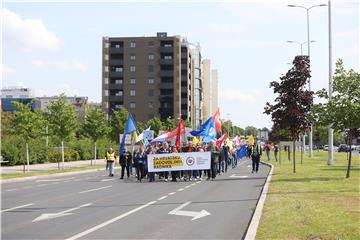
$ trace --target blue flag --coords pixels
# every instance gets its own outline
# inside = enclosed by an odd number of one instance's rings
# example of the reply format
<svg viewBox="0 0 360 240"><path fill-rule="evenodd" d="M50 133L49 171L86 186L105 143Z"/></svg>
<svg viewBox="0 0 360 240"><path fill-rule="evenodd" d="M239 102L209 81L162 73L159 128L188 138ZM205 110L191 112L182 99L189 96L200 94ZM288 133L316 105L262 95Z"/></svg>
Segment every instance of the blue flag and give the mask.
<svg viewBox="0 0 360 240"><path fill-rule="evenodd" d="M247 149L245 143L239 150L238 148L236 155L237 153L237 158L240 159L247 156Z"/></svg>
<svg viewBox="0 0 360 240"><path fill-rule="evenodd" d="M214 121L211 116L209 119L210 120L208 124L205 127L202 135L200 136L203 136L203 143L207 144L211 141L213 140L216 141L216 128L215 121Z"/></svg>
<svg viewBox="0 0 360 240"><path fill-rule="evenodd" d="M208 129L211 124L212 120L212 117L211 117L203 123L200 127L199 130L194 130L190 132L192 134L190 135L197 136L203 136L207 135L207 133Z"/></svg>
<svg viewBox="0 0 360 240"><path fill-rule="evenodd" d="M124 150L125 144L125 139L126 135L132 132L137 130L136 124L130 113L128 115L127 121L125 125L124 131L120 146L119 155L122 155Z"/></svg>

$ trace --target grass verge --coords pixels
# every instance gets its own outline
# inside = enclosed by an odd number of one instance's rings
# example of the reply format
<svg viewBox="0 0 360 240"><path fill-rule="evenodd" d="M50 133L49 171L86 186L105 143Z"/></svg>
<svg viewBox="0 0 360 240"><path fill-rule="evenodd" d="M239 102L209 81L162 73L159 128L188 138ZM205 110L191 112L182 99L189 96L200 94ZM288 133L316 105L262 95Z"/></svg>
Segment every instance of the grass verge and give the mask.
<svg viewBox="0 0 360 240"><path fill-rule="evenodd" d="M53 170L43 170L34 172L24 173L20 173L2 174L0 175L0 179L2 180L9 179L26 177L33 176L39 176L44 175L61 173L72 172L82 171L86 170L97 169L104 169L104 166L98 165L96 166L77 167L71 168L66 168L62 170L55 169Z"/></svg>
<svg viewBox="0 0 360 240"><path fill-rule="evenodd" d="M292 174L292 161L289 162L283 154L281 164L271 159L270 163L274 164L274 170L260 223L256 237L258 239L360 239L360 155L355 155L352 159L352 167L349 180L345 178L347 162L346 157L346 153L334 153L334 166L327 166L327 152L323 151L314 151L314 158L311 159L305 156L302 164L300 164L300 155L296 154L296 174Z"/></svg>

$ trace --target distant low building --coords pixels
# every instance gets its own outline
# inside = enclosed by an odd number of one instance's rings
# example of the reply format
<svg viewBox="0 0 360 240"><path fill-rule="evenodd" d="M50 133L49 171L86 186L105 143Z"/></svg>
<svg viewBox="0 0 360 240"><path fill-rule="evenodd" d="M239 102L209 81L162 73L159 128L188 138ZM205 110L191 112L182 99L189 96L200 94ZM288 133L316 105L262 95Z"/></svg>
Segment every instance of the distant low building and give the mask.
<svg viewBox="0 0 360 240"><path fill-rule="evenodd" d="M2 89L1 90L1 110L4 112L14 112L15 108L13 102L19 102L25 104L27 104L34 100L34 97L32 92L31 89L23 87L7 87ZM32 109L34 110L34 102L32 105Z"/></svg>

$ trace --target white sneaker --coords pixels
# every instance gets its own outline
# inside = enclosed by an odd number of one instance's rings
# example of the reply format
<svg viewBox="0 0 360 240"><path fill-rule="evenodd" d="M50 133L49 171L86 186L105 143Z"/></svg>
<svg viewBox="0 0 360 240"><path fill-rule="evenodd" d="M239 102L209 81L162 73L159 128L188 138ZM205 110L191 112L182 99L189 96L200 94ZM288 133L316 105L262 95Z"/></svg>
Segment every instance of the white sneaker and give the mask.
<svg viewBox="0 0 360 240"><path fill-rule="evenodd" d="M164 179L165 182L168 182L168 179Z"/></svg>

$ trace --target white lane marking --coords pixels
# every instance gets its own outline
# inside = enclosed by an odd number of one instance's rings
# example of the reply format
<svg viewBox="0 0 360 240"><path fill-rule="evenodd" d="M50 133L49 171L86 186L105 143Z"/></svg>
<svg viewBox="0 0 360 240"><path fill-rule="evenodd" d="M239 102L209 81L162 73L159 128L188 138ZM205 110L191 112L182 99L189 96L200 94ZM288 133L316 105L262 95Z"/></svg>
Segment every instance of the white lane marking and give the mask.
<svg viewBox="0 0 360 240"><path fill-rule="evenodd" d="M36 180L36 182L52 182L61 181L73 179L75 178L73 177L69 178L65 178L57 179L48 179L40 180Z"/></svg>
<svg viewBox="0 0 360 240"><path fill-rule="evenodd" d="M244 175L239 175L233 174L228 177L233 178L248 178L248 176Z"/></svg>
<svg viewBox="0 0 360 240"><path fill-rule="evenodd" d="M184 190L184 189L185 188L181 188L176 191L180 192Z"/></svg>
<svg viewBox="0 0 360 240"><path fill-rule="evenodd" d="M67 240L75 240L87 235L110 224L128 216L140 210L156 203L158 201L151 201L153 202L149 202L139 207L129 211L116 217L109 220L103 223L93 227L85 231L79 233L71 237L66 239Z"/></svg>
<svg viewBox="0 0 360 240"><path fill-rule="evenodd" d="M0 212L6 212L21 208L23 208L29 206L34 205L34 203L29 203L31 204L27 204L15 207L3 210Z"/></svg>
<svg viewBox="0 0 360 240"><path fill-rule="evenodd" d="M167 195L173 195L177 192L172 192Z"/></svg>
<svg viewBox="0 0 360 240"><path fill-rule="evenodd" d="M5 191L8 192L19 190L16 188L12 188L14 189L9 189Z"/></svg>
<svg viewBox="0 0 360 240"><path fill-rule="evenodd" d="M59 182L52 182L54 183L50 183L53 184L59 184Z"/></svg>
<svg viewBox="0 0 360 240"><path fill-rule="evenodd" d="M63 183L71 182L71 180L66 180L68 181L63 181Z"/></svg>
<svg viewBox="0 0 360 240"><path fill-rule="evenodd" d="M192 183L191 185L190 183L190 186L194 186L195 184L196 183Z"/></svg>
<svg viewBox="0 0 360 240"><path fill-rule="evenodd" d="M91 192L104 189L112 187L112 185L108 185L110 186L107 186L99 188L87 190L79 192L80 194L84 193Z"/></svg>
<svg viewBox="0 0 360 240"><path fill-rule="evenodd" d="M80 181L82 179L76 179L73 181Z"/></svg>
<svg viewBox="0 0 360 240"><path fill-rule="evenodd" d="M72 213L68 213L78 209L92 205L92 203L88 203L77 207L66 210L61 212L55 213L48 213L42 214L38 217L36 218L31 222L36 222L38 221L51 219L60 217L74 214Z"/></svg>
<svg viewBox="0 0 360 240"><path fill-rule="evenodd" d="M248 169L249 168L253 167L251 165L247 165Z"/></svg>
<svg viewBox="0 0 360 240"><path fill-rule="evenodd" d="M37 185L37 187L47 186L49 184L39 184L41 185Z"/></svg>
<svg viewBox="0 0 360 240"><path fill-rule="evenodd" d="M113 178L111 179L102 179L101 182L112 181L116 180Z"/></svg>
<svg viewBox="0 0 360 240"><path fill-rule="evenodd" d="M160 201L167 198L169 196L163 196L159 198L156 200Z"/></svg>
<svg viewBox="0 0 360 240"><path fill-rule="evenodd" d="M188 216L193 217L192 220L195 220L206 216L211 215L210 213L205 210L201 210L200 212L193 211L190 211L180 210L191 203L190 201L181 205L168 213L168 214L173 215Z"/></svg>
<svg viewBox="0 0 360 240"><path fill-rule="evenodd" d="M192 186L189 185L184 187L185 189L186 187L186 189Z"/></svg>

